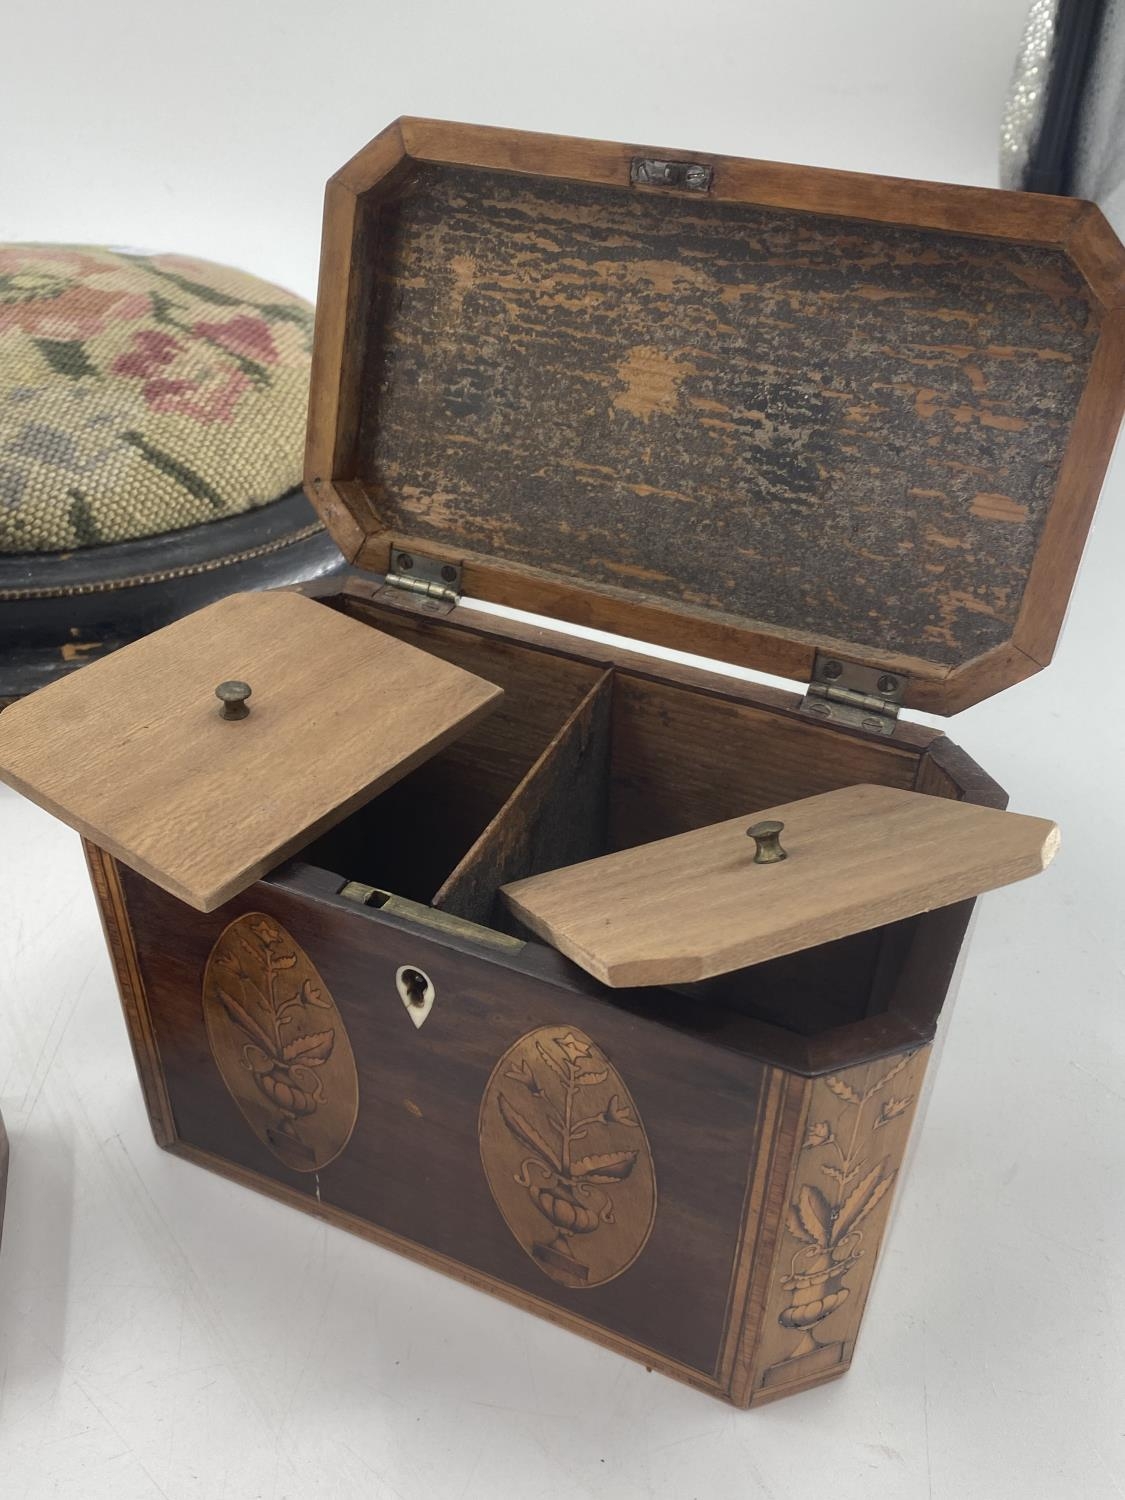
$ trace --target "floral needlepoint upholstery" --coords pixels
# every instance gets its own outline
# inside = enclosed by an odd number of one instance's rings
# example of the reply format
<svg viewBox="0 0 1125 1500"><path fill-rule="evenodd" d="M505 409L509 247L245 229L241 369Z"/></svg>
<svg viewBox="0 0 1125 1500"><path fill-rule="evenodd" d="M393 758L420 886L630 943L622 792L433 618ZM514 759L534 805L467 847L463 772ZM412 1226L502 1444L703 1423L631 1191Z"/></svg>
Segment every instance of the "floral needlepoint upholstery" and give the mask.
<svg viewBox="0 0 1125 1500"><path fill-rule="evenodd" d="M184 256L130 254L102 248L0 244L0 554L56 552L145 538L233 516L276 500L300 484L313 312L306 302L246 273Z"/></svg>

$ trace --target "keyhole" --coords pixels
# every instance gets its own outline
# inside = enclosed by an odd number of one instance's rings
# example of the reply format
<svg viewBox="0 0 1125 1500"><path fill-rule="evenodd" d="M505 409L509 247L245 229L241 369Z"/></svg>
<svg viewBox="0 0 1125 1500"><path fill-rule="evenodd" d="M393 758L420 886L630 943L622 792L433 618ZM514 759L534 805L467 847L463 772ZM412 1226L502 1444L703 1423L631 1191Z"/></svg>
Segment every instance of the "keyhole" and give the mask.
<svg viewBox="0 0 1125 1500"><path fill-rule="evenodd" d="M396 976L396 985L401 998L407 1008L416 1018L416 1024L420 1024L433 1001L435 991L433 983L425 973L419 969L411 966L404 966L398 969Z"/></svg>
<svg viewBox="0 0 1125 1500"><path fill-rule="evenodd" d="M403 971L402 982L405 989L407 1002L413 1006L421 1007L425 1002L429 982L426 976L416 969L407 968Z"/></svg>

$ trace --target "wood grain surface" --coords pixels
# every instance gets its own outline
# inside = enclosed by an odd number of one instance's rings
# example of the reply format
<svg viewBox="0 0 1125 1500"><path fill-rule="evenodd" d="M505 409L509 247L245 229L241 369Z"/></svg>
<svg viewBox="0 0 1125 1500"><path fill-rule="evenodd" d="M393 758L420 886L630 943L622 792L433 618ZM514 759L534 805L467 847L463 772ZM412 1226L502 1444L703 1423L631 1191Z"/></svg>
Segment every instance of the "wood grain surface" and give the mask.
<svg viewBox="0 0 1125 1500"><path fill-rule="evenodd" d="M385 572L392 543L462 564L465 591L485 599L806 680L819 647L905 676L906 705L952 714L1039 671L1051 658L1125 400L1125 252L1096 206L1073 200L404 117L390 125L331 179L326 197L305 486L349 559ZM707 195L631 182L635 157L704 162L714 175Z"/></svg>
<svg viewBox="0 0 1125 1500"><path fill-rule="evenodd" d="M798 1072L853 1067L929 1038L952 971L971 902L767 963L729 995L713 980L684 994L654 990L618 993L612 1003L558 954L534 942L511 954L340 899L340 875L295 863L214 913L200 916L93 848L91 859L154 1128L174 1151L492 1292L740 1406L832 1377L847 1367L854 1330L868 1264L845 1282L858 1299L826 1328L833 1351L763 1375L796 1354L788 1289L778 1282L788 1191L810 1086ZM614 743L632 725L615 795L647 766L648 780L631 791L629 828L674 818L676 768L687 754L693 704L702 745L767 746L739 786L750 794L783 784L823 786L835 752L858 754L866 743L850 733L796 718L770 690L651 663L677 681L650 681L639 658L609 676L520 640L437 620L402 620L402 634L473 670L502 662L510 695L530 704L537 678L544 686L536 733L560 726L537 767L553 783L555 757L582 742L582 729L615 703ZM233 921L263 917L307 955L351 1040L359 1074L360 1111L352 1138L332 1162L310 1173L271 1147L233 1100L212 1052L200 992L216 942ZM600 1185L612 1200L612 1220L571 1219L548 1184L533 1199L495 1155L512 1132L484 1105L491 1076L523 1119L536 1123L512 1092L527 1089L519 1042L544 1026L594 1074L583 1101L615 1117L613 1139L585 1144L621 1174L635 1150L638 1163L626 1180ZM877 744L870 770L898 784L933 763L926 787L944 798L961 796L979 771L943 740L921 735L919 744ZM424 815L440 825L463 783L461 771L417 786L401 813L404 833ZM420 1032L404 1020L393 977L404 963L421 969L435 987L433 1010ZM495 870L534 821L519 794L494 829ZM531 736L508 766L486 736L476 748L498 793L535 740ZM365 828L355 846L387 846L381 799L346 820ZM773 722L796 724L792 771L782 772L787 741L772 734ZM407 853L393 838L382 856L392 872ZM324 1104L295 1125L303 1140ZM692 806L723 806L727 790L708 805L699 788ZM649 1227L649 1169L658 1197ZM664 1293L671 1281L686 1290L673 1304ZM583 1062L584 1047L609 1064ZM685 729L661 733L670 716ZM642 1162L640 1127L652 1158Z"/></svg>
<svg viewBox="0 0 1125 1500"><path fill-rule="evenodd" d="M917 750L894 739L862 734L824 734L822 723L806 715L766 711L733 695L695 691L683 683L652 681L628 671L615 672L609 849L623 849L726 820L748 810L770 807L865 781L910 789L917 769Z"/></svg>
<svg viewBox="0 0 1125 1500"><path fill-rule="evenodd" d="M391 610L363 612L379 628L505 690L496 710L471 726L435 756L302 852L302 858L341 874L428 903L506 805L599 676L598 669L569 658L527 650L517 642L447 628L425 629L437 623L429 617ZM585 845L582 859L605 850Z"/></svg>
<svg viewBox="0 0 1125 1500"><path fill-rule="evenodd" d="M844 1372L850 1364L902 1169L931 1049L922 1047L812 1080L798 1090L789 1079L786 1092L797 1107L796 1131L781 1130L770 1182L778 1217L776 1240L759 1240L741 1343L736 1356L731 1395L736 1405L755 1405L806 1389Z"/></svg>
<svg viewBox="0 0 1125 1500"><path fill-rule="evenodd" d="M609 794L609 740L613 677L606 673L562 725L558 733L433 898L435 907L486 926L509 926L509 912L496 898L501 885L544 869L589 859L604 852Z"/></svg>
<svg viewBox="0 0 1125 1500"><path fill-rule="evenodd" d="M327 196L306 485L350 558L385 571L392 543L463 565L464 589L479 597L805 679L817 647L904 675L907 706L952 713L1033 674L1050 660L1125 399L1125 253L1096 207L1074 201L405 118L393 124L333 177ZM705 162L713 176L707 195L631 182L632 160L645 156Z"/></svg>
<svg viewBox="0 0 1125 1500"><path fill-rule="evenodd" d="M1058 830L1052 822L885 787L856 785L507 885L502 893L521 921L607 985L626 986L691 983L957 902L1042 871L1058 849ZM758 817L783 821L784 862L758 865L746 827Z"/></svg>
<svg viewBox="0 0 1125 1500"><path fill-rule="evenodd" d="M136 1049L146 1093L165 1098L172 1131L157 1138L180 1155L445 1272L740 1406L835 1377L847 1368L881 1233L888 1179L899 1169L911 1101L900 1045L858 1062L865 1046L852 1026L819 1081L762 1065L731 1031L732 1018L703 1002L683 1004L678 1022L650 1002L632 1009L624 996L608 1005L550 951L492 957L452 938L301 888L298 880L261 883L219 913L197 914L100 854L120 898L114 917L141 978L125 1011L132 1034L142 1013L150 1040ZM362 1109L348 1148L318 1173L295 1170L248 1128L213 1064L198 989L215 939L230 920L255 913L299 936L331 988L355 1045ZM622 1137L612 1161L626 1189L605 1183L614 1200L613 1215L571 1247L592 1275L562 1277L563 1262L535 1253L549 1227L541 1210L529 1221L514 1209L512 1174L486 1182L476 1141L490 1158L490 1077L516 1099L538 1101L536 1031L545 1025L581 1071L595 1071L581 1093ZM864 1187L872 1227L854 1273L849 1247L830 1243L824 1266L799 1267L799 1283L814 1275L832 1284L829 1299L794 1298L786 1226L791 1206L832 1148L819 1121L833 1120L845 1085L865 1106L867 1131L848 1115L833 1124L854 1171L874 1132L882 1167ZM422 1033L404 1022L391 977L403 959L421 967L436 985L434 1010ZM622 1168L643 1143L659 1194L648 1240L645 1178ZM623 1274L594 1286L599 1264ZM960 935L944 958L943 990Z"/></svg>
<svg viewBox="0 0 1125 1500"><path fill-rule="evenodd" d="M206 1152L215 1168L282 1185L308 1211L319 1212L511 1298L605 1336L650 1364L671 1360L711 1382L727 1332L729 1286L740 1238L746 1183L760 1136L759 1092L768 1070L756 1059L605 1001L590 982L557 959L550 973L498 952L340 900L311 898L277 884L261 882L215 913L197 913L127 869L121 875L162 1077L175 1118L176 1145ZM498 1063L521 1039L542 1028L588 1040L618 1069L650 1146L661 1206L647 1243L627 1272L601 1284L562 1282L512 1230L493 1197L481 1160L481 1108ZM347 1032L358 1073L359 1114L345 1150L315 1171L299 1170L252 1128L214 1061L201 999L208 958L230 922L256 913L298 942L324 982ZM396 990L395 972L405 964L424 972L435 989L433 1008L421 1029L413 1027ZM620 1249L619 1231L609 1224L580 1243L611 1259ZM528 1119L531 1095L519 1081L503 1079L511 1107ZM608 1109L609 1090L583 1085L583 1100ZM574 1160L605 1145L591 1124ZM538 1241L554 1238L548 1218L532 1206ZM635 1188L631 1180L618 1203L624 1216ZM622 1123L605 1137L637 1135ZM689 1289L684 1297L668 1298L670 1285Z"/></svg>
<svg viewBox="0 0 1125 1500"><path fill-rule="evenodd" d="M446 635L461 637L460 651L474 649L469 643L521 646L537 661L584 663L613 667L645 681L683 687L708 699L765 710L773 719L794 725L815 720L794 714L802 699L795 685L787 689L736 676L719 659L683 663L666 658L650 649L626 640L606 641L584 638L562 628L492 614L465 604L438 618L416 612L378 580L358 573L327 585L333 592L324 595L325 601L352 618L367 619L381 628L440 652L447 648L433 644ZM877 739L866 731L835 724L829 737L804 741L801 755L817 755L817 744L832 746L820 754L825 760L846 754L848 745L868 747L875 756L880 746L908 756L943 738L943 730L899 718L892 740ZM881 774L850 775L850 780L882 780Z"/></svg>
<svg viewBox="0 0 1125 1500"><path fill-rule="evenodd" d="M1095 206L1077 199L911 179L698 152L691 148L622 143L406 116L391 124L332 179L359 193L379 184L400 153L411 161L539 175L548 178L595 182L618 188L631 186L631 162L638 156L703 162L714 169L709 199L736 203L752 201L775 207L848 218L1059 245L1070 244L1092 222L1101 221L1099 239L1108 227ZM1087 276L1102 301L1122 300L1120 284L1110 272L1120 266L1120 247L1114 260L1106 253L1094 258ZM638 186L635 191L698 201L699 194L680 188Z"/></svg>
<svg viewBox="0 0 1125 1500"><path fill-rule="evenodd" d="M367 233L376 271L356 463L386 529L614 588L956 666L1008 640L1098 335L1098 313L1085 282L1061 251L884 226L848 225L757 207L609 193L603 188L432 168L420 170L408 194L380 206Z"/></svg>
<svg viewBox="0 0 1125 1500"><path fill-rule="evenodd" d="M199 910L210 910L434 753L497 703L500 688L292 592L232 595L22 700L0 717L0 777L101 846ZM223 679L246 679L253 689L249 718L232 723L221 719L213 689Z"/></svg>

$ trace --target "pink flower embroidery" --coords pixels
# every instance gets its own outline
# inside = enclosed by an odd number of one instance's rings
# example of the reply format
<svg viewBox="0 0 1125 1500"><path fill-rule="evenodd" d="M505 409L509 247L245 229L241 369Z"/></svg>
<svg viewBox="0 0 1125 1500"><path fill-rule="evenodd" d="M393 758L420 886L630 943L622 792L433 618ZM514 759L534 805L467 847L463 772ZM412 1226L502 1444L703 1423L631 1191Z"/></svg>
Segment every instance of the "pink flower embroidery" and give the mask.
<svg viewBox="0 0 1125 1500"><path fill-rule="evenodd" d="M241 314L224 323L196 322L191 331L199 337L207 339L234 354L249 358L261 363L277 364L278 355L268 324L261 318Z"/></svg>
<svg viewBox="0 0 1125 1500"><path fill-rule="evenodd" d="M148 315L151 303L146 295L99 289L87 284L79 283L69 287L56 296L43 296L35 300L0 302L0 334L14 327L28 334L58 340L81 340L98 334L111 322L135 320Z"/></svg>
<svg viewBox="0 0 1125 1500"><path fill-rule="evenodd" d="M184 380L157 378L146 381L143 391L144 399L150 408L162 414L188 416L204 424L228 421L233 415L243 392L252 384L250 377L240 370L231 370L223 379L200 384Z"/></svg>
<svg viewBox="0 0 1125 1500"><path fill-rule="evenodd" d="M154 375L163 367L171 363L183 347L172 335L152 329L143 329L134 333L130 352L118 356L111 366L115 374L135 376L144 379Z"/></svg>

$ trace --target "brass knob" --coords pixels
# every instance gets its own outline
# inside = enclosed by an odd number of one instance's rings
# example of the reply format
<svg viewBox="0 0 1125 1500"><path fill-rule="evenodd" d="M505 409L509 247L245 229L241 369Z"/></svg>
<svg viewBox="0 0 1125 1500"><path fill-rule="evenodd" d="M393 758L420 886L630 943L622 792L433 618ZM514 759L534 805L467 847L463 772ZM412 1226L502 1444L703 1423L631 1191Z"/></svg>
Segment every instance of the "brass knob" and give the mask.
<svg viewBox="0 0 1125 1500"><path fill-rule="evenodd" d="M780 845L780 835L784 827L784 822L769 820L754 824L747 831L747 836L755 841L754 862L763 864L784 861L788 856L786 850Z"/></svg>
<svg viewBox="0 0 1125 1500"><path fill-rule="evenodd" d="M251 694L251 687L246 682L234 680L221 682L215 689L215 695L220 701L219 716L226 720L238 720L246 718L250 711L247 701Z"/></svg>

